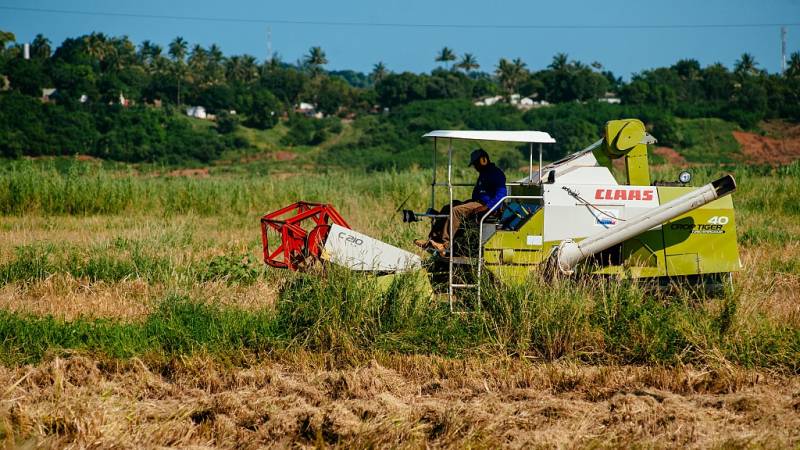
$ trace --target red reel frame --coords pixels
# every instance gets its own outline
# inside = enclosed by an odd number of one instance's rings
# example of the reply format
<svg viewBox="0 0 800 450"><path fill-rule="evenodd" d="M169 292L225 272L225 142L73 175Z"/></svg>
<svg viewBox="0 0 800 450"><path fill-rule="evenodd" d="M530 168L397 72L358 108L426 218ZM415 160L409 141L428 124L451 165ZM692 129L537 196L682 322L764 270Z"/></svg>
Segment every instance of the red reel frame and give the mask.
<svg viewBox="0 0 800 450"><path fill-rule="evenodd" d="M330 229L330 222L347 228L351 228L332 205L300 201L263 216L261 222L264 263L272 267L295 270L309 257L319 258L326 238ZM270 228L280 235L280 244L270 253L268 234ZM310 221L314 226L308 231L301 226L305 221Z"/></svg>

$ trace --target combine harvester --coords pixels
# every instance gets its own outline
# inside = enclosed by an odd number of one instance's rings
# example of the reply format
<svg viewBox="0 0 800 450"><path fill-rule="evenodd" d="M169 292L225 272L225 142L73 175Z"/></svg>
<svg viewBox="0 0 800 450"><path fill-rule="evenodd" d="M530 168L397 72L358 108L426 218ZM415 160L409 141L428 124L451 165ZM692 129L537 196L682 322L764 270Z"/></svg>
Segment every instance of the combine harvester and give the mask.
<svg viewBox="0 0 800 450"><path fill-rule="evenodd" d="M475 289L480 303L481 280L487 271L492 278L508 283L523 282L530 271L543 270L550 274L615 276L657 280L663 285L679 279L718 285L740 267L731 194L737 186L729 174L697 189L687 186L692 175L683 171L677 181L651 183L647 146L656 142L638 119L608 121L603 138L582 150L546 166L542 166L542 145L556 143L548 133L537 131L434 131L424 135L434 140L430 209L425 212L402 211L405 222L446 217L435 211L437 190L445 189L452 207L456 189L474 184L453 181L453 140L494 141L526 145L529 150L528 177L508 184L509 193L498 206L449 234L454 237L453 250L443 257L434 254L426 264L416 255L354 231L330 205L300 202L264 216L261 220L265 264L295 270L305 268L311 261L324 260L362 271L393 273L423 268L444 279L451 308L458 289ZM437 153L442 140L447 144L446 181L437 181ZM612 160L623 159L626 178L622 184L612 173ZM268 235L274 232L280 236L280 244L270 251ZM534 146L538 146L539 166L534 172ZM309 231L301 227L302 222L314 225Z"/></svg>

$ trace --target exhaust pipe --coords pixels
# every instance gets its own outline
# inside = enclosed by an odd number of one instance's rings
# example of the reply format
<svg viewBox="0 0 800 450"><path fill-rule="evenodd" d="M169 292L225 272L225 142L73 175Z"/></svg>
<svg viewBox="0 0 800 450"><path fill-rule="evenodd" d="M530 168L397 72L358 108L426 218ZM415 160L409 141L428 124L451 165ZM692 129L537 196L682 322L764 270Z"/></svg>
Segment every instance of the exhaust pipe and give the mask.
<svg viewBox="0 0 800 450"><path fill-rule="evenodd" d="M560 272L567 275L572 274L575 266L581 261L593 255L641 234L650 229L735 191L736 185L734 178L729 174L708 184L649 211L629 219L622 225L602 231L579 242L568 240L563 241L554 251L555 264Z"/></svg>

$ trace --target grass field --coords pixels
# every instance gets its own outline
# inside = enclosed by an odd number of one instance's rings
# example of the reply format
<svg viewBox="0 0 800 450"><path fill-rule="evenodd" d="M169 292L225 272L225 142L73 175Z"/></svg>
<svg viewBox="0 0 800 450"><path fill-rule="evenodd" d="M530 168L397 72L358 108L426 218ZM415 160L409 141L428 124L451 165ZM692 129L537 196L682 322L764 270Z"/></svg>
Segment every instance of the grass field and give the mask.
<svg viewBox="0 0 800 450"><path fill-rule="evenodd" d="M4 162L0 167L0 442L6 445L77 446L199 446L244 447L264 445L416 446L622 446L797 446L800 437L800 166L732 168L740 188L734 195L743 270L733 278L734 289L718 298L696 298L681 292L667 298L630 283L571 279L550 284L533 274L525 287L491 287L485 310L457 316L417 288L412 277L398 277L388 289L375 278L332 268L323 274L295 274L265 269L260 262L259 216L298 199L332 202L354 228L407 249L426 224L404 225L395 210L406 199L415 210L427 206L429 173L421 170L363 175L339 172L264 177L249 171L216 171L204 178L166 176L92 163L59 160ZM696 168L696 186L720 173L720 168ZM656 178L673 179L678 169L663 168Z"/></svg>

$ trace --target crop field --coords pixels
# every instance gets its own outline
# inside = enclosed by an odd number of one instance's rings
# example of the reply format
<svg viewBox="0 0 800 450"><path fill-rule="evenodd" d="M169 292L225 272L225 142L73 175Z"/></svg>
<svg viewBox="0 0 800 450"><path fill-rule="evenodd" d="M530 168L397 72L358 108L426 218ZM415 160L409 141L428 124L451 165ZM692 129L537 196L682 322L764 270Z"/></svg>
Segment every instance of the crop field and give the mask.
<svg viewBox="0 0 800 450"><path fill-rule="evenodd" d="M695 186L730 170L740 186L734 197L742 270L734 275L732 288L713 298L680 289L663 294L624 280L561 279L550 283L533 273L525 286L490 286L484 308L467 314L451 314L441 299L430 297L411 275L385 280L332 267L303 274L266 269L261 262L260 215L297 200L332 202L353 228L408 250L427 224L404 225L395 211L409 197L407 208L426 208L430 173L422 169L366 174L332 171L307 175L277 174L267 177L241 170L199 177L149 173L71 160L6 161L0 167L0 445L10 447L191 447L253 448L266 446L415 447L607 447L797 447L800 443L800 170L798 163L777 168L703 166L695 169ZM656 179L674 178L677 168L661 167Z"/></svg>

